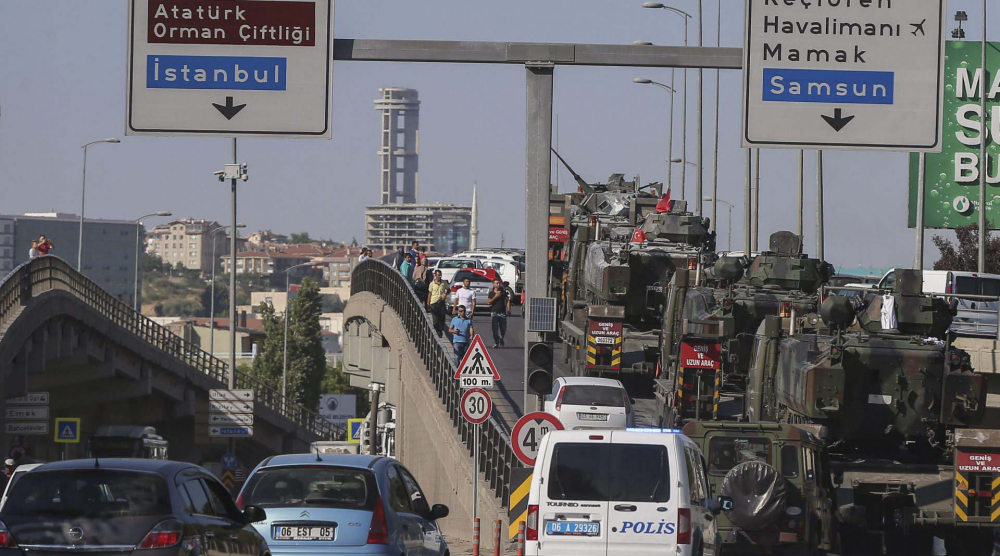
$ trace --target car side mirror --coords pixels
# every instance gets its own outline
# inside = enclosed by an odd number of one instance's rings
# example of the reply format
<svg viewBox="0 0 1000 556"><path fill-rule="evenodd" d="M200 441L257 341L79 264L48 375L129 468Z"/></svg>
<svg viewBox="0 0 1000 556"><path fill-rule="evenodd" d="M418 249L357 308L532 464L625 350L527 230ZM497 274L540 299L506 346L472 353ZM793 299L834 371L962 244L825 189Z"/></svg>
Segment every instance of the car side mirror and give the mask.
<svg viewBox="0 0 1000 556"><path fill-rule="evenodd" d="M247 506L242 512L243 519L246 524L249 524L266 520L266 513L263 508L256 506Z"/></svg>
<svg viewBox="0 0 1000 556"><path fill-rule="evenodd" d="M431 509L428 518L430 521L434 521L445 518L449 515L450 511L447 505L439 504L435 504Z"/></svg>
<svg viewBox="0 0 1000 556"><path fill-rule="evenodd" d="M734 503L732 498L727 496L721 496L713 500L710 500L711 504L709 509L716 515L723 511L732 511Z"/></svg>

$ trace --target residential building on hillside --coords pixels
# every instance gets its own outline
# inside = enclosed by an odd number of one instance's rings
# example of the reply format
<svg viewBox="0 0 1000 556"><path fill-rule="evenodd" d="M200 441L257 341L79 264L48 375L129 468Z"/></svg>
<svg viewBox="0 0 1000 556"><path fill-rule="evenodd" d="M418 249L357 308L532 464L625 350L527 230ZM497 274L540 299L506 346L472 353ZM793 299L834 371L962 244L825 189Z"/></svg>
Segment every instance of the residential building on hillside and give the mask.
<svg viewBox="0 0 1000 556"><path fill-rule="evenodd" d="M470 243L471 215L471 207L437 203L426 204L392 204L368 206L365 211L365 244L375 250L385 249L393 252L400 248L409 249L412 241L417 241L430 252L448 254L468 250Z"/></svg>
<svg viewBox="0 0 1000 556"><path fill-rule="evenodd" d="M214 232L223 225L215 221L184 219L157 226L147 234L146 250L147 254L156 254L165 262L175 265L179 263L186 268L200 271L204 274L211 273L213 252L216 258L228 256L231 240L225 231ZM245 249L247 239L237 237L237 250Z"/></svg>
<svg viewBox="0 0 1000 556"><path fill-rule="evenodd" d="M94 219L84 219L83 274L121 301L132 305L135 288L136 240L137 224L133 221ZM50 254L65 260L72 268L77 268L79 237L79 217L75 214L52 212L41 212L22 215L0 215L0 277L4 276L17 266L28 260L31 241L44 234L55 246Z"/></svg>
<svg viewBox="0 0 1000 556"><path fill-rule="evenodd" d="M286 269L299 264L307 263L323 255L276 252L249 251L237 253L236 274L250 273L270 275L283 273ZM302 268L295 271L298 276L308 276L320 281L323 276L322 268ZM224 273L229 273L231 257L223 257L221 262Z"/></svg>

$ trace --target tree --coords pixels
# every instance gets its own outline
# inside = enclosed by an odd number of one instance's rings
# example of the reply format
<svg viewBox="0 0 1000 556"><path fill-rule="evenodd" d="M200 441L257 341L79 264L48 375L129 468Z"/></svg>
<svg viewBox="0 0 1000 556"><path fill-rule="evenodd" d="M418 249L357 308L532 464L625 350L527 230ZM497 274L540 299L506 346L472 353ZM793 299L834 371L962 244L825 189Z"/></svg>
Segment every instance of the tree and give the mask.
<svg viewBox="0 0 1000 556"><path fill-rule="evenodd" d="M284 324L283 318L278 318L272 306L266 302L260 304L260 317L263 322L265 335L265 340L257 356L254 360L250 374L258 380L274 388L280 392L281 386L284 340L283 328Z"/></svg>
<svg viewBox="0 0 1000 556"><path fill-rule="evenodd" d="M978 271L978 243L979 239L978 226L974 224L966 227L955 228L956 243L940 236L934 236L932 240L942 256L934 263L934 270ZM986 247L986 273L1000 273L1000 237L991 237L987 228Z"/></svg>
<svg viewBox="0 0 1000 556"><path fill-rule="evenodd" d="M310 237L308 232L301 232L297 233L293 233L290 235L289 242L292 244L303 244L312 243L313 240Z"/></svg>
<svg viewBox="0 0 1000 556"><path fill-rule="evenodd" d="M229 303L228 302L228 285L217 280L215 286L215 314L216 318L228 316ZM201 294L200 299L202 307L201 316L212 316L212 289L211 284L205 286Z"/></svg>

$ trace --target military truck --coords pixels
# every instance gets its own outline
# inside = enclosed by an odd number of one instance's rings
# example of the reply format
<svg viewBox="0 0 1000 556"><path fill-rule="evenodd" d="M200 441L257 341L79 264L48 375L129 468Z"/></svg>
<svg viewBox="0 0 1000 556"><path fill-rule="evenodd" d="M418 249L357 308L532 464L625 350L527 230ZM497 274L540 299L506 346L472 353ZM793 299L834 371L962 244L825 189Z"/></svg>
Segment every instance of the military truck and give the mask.
<svg viewBox="0 0 1000 556"><path fill-rule="evenodd" d="M667 289L659 358L661 371L656 382L657 413L666 426L675 426L689 419L738 418L743 412L742 404L754 337L761 322L769 315L793 316L816 312L819 304L819 290L834 273L832 265L803 254L800 237L790 232L778 232L771 235L769 248L749 261L741 257L721 257L699 277L684 271L677 272Z"/></svg>
<svg viewBox="0 0 1000 556"><path fill-rule="evenodd" d="M824 443L811 432L789 424L769 423L742 423L718 421L692 421L684 427L683 432L698 443L705 457L712 498L723 496L732 500L732 508L721 513L717 523L724 545L723 554L810 554L838 550L838 529L829 473L829 461Z"/></svg>
<svg viewBox="0 0 1000 556"><path fill-rule="evenodd" d="M949 328L955 305L940 297L921 295L921 272L898 269L894 291L877 290L865 298L827 297L819 314L808 314L796 319L768 316L756 335L747 394L746 417L750 422L779 422L811 427L829 446L831 472L846 549L865 553L875 547L888 551L927 551L934 538L946 540L950 554L989 554L994 529L1000 526L1000 471L1000 457L1000 422L987 395L998 386L992 376L973 371L966 353L952 346Z"/></svg>

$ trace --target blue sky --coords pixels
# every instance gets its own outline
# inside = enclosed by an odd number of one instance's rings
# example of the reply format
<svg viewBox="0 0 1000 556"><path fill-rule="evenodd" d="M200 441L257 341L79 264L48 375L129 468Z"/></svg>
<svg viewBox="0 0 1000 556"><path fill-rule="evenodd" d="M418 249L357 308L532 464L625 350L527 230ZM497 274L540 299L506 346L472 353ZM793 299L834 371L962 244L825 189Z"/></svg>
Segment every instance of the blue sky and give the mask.
<svg viewBox="0 0 1000 556"><path fill-rule="evenodd" d="M122 137L120 145L97 145L88 156L88 216L131 219L151 211L171 210L176 216L228 220L228 190L211 175L228 161L230 145L227 139L124 137L127 0L3 0L0 4L0 213L51 210L78 212L83 143L103 137ZM378 162L379 120L372 103L380 86L403 86L421 91L420 201L470 203L472 182L479 182L481 244L524 245L524 69L519 67L337 62L334 69L333 140L241 139L239 160L250 164L251 180L241 187L239 220L253 229L268 228L285 233L300 231L344 241L363 237L363 206L378 203ZM359 38L618 43L646 40L662 45L683 43L683 20L662 10L642 10L641 1L621 0L406 0L341 0L336 4L335 37ZM669 82L671 71L618 68L558 68L554 83L561 153L590 181L605 180L611 173L639 174L644 182L665 180L669 95L657 88L632 84L634 76ZM827 258L842 267L908 265L913 257L914 232L906 228L907 156L901 153L827 152ZM739 149L740 73L729 71L722 76L720 198L735 202L733 246L742 246L743 152ZM795 227L796 151L763 151L761 235ZM724 0L722 45L742 46L742 1ZM709 192L714 71L706 70L706 188ZM806 246L814 248L812 153L807 153ZM951 0L949 10L964 9L970 12L969 39L979 39L976 0ZM704 0L706 44L715 44L716 0ZM689 158L693 157L695 73L690 74ZM725 248L727 212L720 206L720 247ZM696 0L679 0L669 4L694 13ZM675 157L680 149L680 110L675 125ZM570 176L564 172L559 179L569 190ZM1000 24L1000 11L995 10L990 23ZM675 171L675 196L680 172Z"/></svg>

